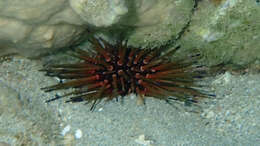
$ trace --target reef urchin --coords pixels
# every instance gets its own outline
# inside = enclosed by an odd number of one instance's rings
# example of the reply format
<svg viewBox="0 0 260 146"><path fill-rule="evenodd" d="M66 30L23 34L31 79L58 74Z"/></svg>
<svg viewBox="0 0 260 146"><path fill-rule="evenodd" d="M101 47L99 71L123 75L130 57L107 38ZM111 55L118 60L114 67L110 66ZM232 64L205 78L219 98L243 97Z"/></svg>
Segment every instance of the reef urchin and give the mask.
<svg viewBox="0 0 260 146"><path fill-rule="evenodd" d="M135 94L143 101L146 96L167 100L177 100L192 103L197 102L199 98L207 97L210 96L193 87L198 87L196 83L196 79L201 78L201 71L198 66L194 66L195 61L193 57L186 59L175 61L171 61L168 56L168 54L172 54L179 48L174 48L174 49L163 55L160 48L150 49L140 49L128 46L126 41L121 41L113 45L102 39L92 37L90 40L94 47L95 51L94 55L87 51L80 49L76 49L73 56L79 58L83 62L72 64L50 65L42 69L49 76L54 76L62 79L66 79L66 81L55 85L43 88L42 89L47 92L55 90L70 88L75 88L76 90L67 94L48 100L47 102L68 96L70 99L66 102L76 102L87 101L87 103L92 103L91 110L93 110L96 104L103 99L109 100L116 99L120 96L123 97L128 94L133 93Z"/></svg>

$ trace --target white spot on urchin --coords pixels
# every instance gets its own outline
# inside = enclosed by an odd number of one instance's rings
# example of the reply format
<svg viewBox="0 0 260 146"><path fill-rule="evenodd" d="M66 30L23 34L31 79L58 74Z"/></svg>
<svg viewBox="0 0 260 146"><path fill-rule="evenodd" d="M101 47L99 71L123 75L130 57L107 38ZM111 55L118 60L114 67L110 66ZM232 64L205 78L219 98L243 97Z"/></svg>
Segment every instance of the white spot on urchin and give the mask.
<svg viewBox="0 0 260 146"><path fill-rule="evenodd" d="M83 135L81 130L79 129L77 129L75 133L75 137L76 139L80 139L82 136Z"/></svg>
<svg viewBox="0 0 260 146"><path fill-rule="evenodd" d="M72 126L68 125L61 131L61 135L64 135L62 136L66 135L66 133L70 131L71 127Z"/></svg>

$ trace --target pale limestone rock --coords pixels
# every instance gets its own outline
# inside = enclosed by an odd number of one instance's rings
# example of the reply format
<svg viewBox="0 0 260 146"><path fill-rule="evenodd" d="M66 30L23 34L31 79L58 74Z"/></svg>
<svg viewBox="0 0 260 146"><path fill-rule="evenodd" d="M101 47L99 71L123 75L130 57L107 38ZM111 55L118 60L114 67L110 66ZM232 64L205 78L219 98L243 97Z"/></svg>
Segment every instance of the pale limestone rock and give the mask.
<svg viewBox="0 0 260 146"><path fill-rule="evenodd" d="M153 43L156 45L167 41L180 32L183 27L189 20L190 14L193 7L193 2L189 0L97 0L33 0L35 1L27 0L0 0L0 56L9 53L18 53L24 56L30 57L34 57L51 52L58 49L68 47L86 35L85 31L87 27L91 25L96 27L117 29L118 27L127 29L124 30L134 29L128 39L130 44L141 46Z"/></svg>
<svg viewBox="0 0 260 146"><path fill-rule="evenodd" d="M33 57L61 48L68 46L79 39L85 30L83 26L85 22L71 9L69 4L67 0L22 0L24 1L16 0L0 0L0 55L11 53L18 53L29 57Z"/></svg>
<svg viewBox="0 0 260 146"><path fill-rule="evenodd" d="M0 40L4 42L8 42L9 41L13 43L16 43L24 39L25 37L29 35L29 34L32 30L32 28L20 21L13 19L5 18L1 18L0 16Z"/></svg>
<svg viewBox="0 0 260 146"><path fill-rule="evenodd" d="M70 0L70 2L71 6L76 13L80 15L82 19L89 23L98 27L104 27L109 26L118 22L122 16L126 14L128 11L128 9L126 5L125 4L125 0L99 0L99 2L98 2L95 0Z"/></svg>

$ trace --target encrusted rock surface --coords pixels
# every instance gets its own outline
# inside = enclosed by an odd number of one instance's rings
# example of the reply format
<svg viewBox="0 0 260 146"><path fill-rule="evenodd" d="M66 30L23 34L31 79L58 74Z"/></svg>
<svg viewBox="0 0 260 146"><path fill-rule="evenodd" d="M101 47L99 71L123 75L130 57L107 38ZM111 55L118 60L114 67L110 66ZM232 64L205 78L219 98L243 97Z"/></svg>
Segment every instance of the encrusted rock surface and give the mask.
<svg viewBox="0 0 260 146"><path fill-rule="evenodd" d="M184 35L180 41L183 47L191 49L196 48L200 49L205 58L204 62L208 65L216 65L220 63L230 63L238 65L247 65L252 63L255 64L260 64L260 14L260 5L259 1L255 0L202 0L204 1L199 1L198 6L192 18L190 26L188 29L189 31Z"/></svg>

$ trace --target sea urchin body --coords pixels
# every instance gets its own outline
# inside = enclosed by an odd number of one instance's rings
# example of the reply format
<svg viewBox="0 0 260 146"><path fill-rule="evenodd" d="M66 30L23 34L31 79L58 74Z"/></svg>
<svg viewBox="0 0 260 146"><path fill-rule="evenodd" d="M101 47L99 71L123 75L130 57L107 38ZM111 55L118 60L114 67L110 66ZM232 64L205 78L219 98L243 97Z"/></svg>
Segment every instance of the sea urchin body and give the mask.
<svg viewBox="0 0 260 146"><path fill-rule="evenodd" d="M52 101L62 97L70 96L68 102L76 102L85 101L92 103L91 111L97 103L103 99L109 100L127 95L127 94L134 93L142 100L147 96L165 100L167 101L170 99L183 101L196 102L201 97L207 97L208 95L203 93L193 87L196 87L195 80L200 77L197 67L194 67L194 61L181 60L174 62L168 59L167 55L161 55L161 49L139 49L132 47L128 47L126 42L120 42L115 45L112 45L102 39L91 38L91 42L95 49L95 54L91 56L88 51L77 49L73 55L75 57L79 58L83 62L72 64L50 65L43 69L48 76L55 76L61 79L66 79L65 83L61 83L48 87L42 88L45 92L56 90L70 88L75 88L76 90L72 92L47 101ZM176 52L175 48L172 52Z"/></svg>

